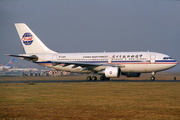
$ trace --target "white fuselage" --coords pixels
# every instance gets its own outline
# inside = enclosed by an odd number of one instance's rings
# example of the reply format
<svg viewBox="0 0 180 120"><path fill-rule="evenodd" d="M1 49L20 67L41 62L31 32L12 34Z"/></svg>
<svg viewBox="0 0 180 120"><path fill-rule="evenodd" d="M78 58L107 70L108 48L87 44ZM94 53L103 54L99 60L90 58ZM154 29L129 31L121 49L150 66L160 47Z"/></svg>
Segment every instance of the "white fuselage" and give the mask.
<svg viewBox="0 0 180 120"><path fill-rule="evenodd" d="M11 66L0 66L0 71L7 70L11 68Z"/></svg>
<svg viewBox="0 0 180 120"><path fill-rule="evenodd" d="M40 71L36 68L12 68L10 69L8 70L10 71Z"/></svg>
<svg viewBox="0 0 180 120"><path fill-rule="evenodd" d="M153 52L119 52L85 53L58 53L48 48L33 32L25 23L15 23L15 26L17 30L20 40L23 46L24 50L26 54L20 54L16 55L6 54L9 56L18 57L18 58L27 60L53 69L73 72L80 73L91 73L91 75L87 77L87 80L97 80L97 77L93 75L96 73L100 75L102 75L99 80L108 80L113 77L120 77L120 75L125 75L128 77L139 77L141 72L142 73L151 72L152 74L151 80L153 80L156 78L154 76L157 71L160 71L168 69L173 67L177 64L176 60L175 60L164 54Z"/></svg>
<svg viewBox="0 0 180 120"><path fill-rule="evenodd" d="M153 52L106 52L104 53L60 53L40 54L36 54L34 55L38 56L38 61L35 62L35 63L51 68L59 70L63 70L72 72L87 73L92 72L89 70L82 71L82 67L78 66L74 66L73 64L67 65L61 64L53 66L51 62L48 61L64 61L73 62L88 63L92 63L109 64L117 66L120 65L124 65L124 67L121 67L121 72L133 72L138 73L155 72L165 70L173 67L177 64L176 60L175 60L164 54ZM98 67L93 67L93 71L99 71L108 67L109 66L96 66Z"/></svg>

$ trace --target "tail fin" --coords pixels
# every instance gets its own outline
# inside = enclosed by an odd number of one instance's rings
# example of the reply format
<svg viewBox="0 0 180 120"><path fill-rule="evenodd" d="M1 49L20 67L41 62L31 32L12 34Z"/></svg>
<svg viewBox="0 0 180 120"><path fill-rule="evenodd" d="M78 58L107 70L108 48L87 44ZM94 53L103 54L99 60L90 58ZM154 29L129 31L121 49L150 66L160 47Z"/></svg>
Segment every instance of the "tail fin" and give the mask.
<svg viewBox="0 0 180 120"><path fill-rule="evenodd" d="M36 36L26 24L22 23L15 23L15 26L18 33L23 46L26 53L26 54L31 53L56 53L56 52L51 50L43 44L41 40Z"/></svg>
<svg viewBox="0 0 180 120"><path fill-rule="evenodd" d="M12 67L14 62L15 58L13 58L5 65L8 66Z"/></svg>

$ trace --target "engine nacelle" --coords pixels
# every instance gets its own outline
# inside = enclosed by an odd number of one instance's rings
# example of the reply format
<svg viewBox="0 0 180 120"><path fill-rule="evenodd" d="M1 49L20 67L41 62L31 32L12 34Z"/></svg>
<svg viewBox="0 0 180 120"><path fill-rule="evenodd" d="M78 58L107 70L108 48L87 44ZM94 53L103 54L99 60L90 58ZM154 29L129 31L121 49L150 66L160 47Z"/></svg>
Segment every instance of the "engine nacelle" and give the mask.
<svg viewBox="0 0 180 120"><path fill-rule="evenodd" d="M126 76L127 77L140 77L141 73L121 73L121 74Z"/></svg>
<svg viewBox="0 0 180 120"><path fill-rule="evenodd" d="M116 77L120 77L121 73L121 69L118 67L108 67L110 68L106 68L105 70L98 72L98 74L104 75L108 78Z"/></svg>

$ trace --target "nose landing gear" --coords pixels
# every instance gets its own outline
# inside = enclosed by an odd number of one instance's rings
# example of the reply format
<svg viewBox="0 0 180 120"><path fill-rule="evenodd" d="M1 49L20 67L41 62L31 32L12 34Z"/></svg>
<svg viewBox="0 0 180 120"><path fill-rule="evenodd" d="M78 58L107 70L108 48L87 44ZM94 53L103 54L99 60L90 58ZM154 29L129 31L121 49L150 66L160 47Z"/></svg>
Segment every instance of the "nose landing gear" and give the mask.
<svg viewBox="0 0 180 120"><path fill-rule="evenodd" d="M153 81L155 80L155 77L153 76L152 75L150 79L152 80L150 81Z"/></svg>
<svg viewBox="0 0 180 120"><path fill-rule="evenodd" d="M153 72L151 73L152 75L150 79L152 81L156 80L155 79L155 76L156 72Z"/></svg>

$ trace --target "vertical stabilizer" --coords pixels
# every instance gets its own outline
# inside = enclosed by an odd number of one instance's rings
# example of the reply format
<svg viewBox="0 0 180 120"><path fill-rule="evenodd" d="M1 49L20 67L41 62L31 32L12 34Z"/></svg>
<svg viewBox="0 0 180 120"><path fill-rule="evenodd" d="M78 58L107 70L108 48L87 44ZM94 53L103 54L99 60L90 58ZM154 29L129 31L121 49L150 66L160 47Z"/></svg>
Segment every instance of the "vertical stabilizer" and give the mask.
<svg viewBox="0 0 180 120"><path fill-rule="evenodd" d="M47 47L44 44L31 30L26 24L22 23L15 23L15 26L20 38L22 44L26 53L26 54L30 53L34 54L32 53L56 53L56 52L51 50Z"/></svg>
<svg viewBox="0 0 180 120"><path fill-rule="evenodd" d="M15 58L13 58L5 65L8 66L13 67L13 65Z"/></svg>

